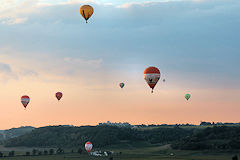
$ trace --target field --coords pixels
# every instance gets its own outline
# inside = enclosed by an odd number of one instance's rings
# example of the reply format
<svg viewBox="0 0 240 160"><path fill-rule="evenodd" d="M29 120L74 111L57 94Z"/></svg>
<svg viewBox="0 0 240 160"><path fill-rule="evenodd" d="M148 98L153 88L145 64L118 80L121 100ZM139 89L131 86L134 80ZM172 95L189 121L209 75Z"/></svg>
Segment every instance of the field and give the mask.
<svg viewBox="0 0 240 160"><path fill-rule="evenodd" d="M113 146L112 150L116 153L112 156L114 160L231 160L232 155L234 155L234 153L229 153L202 151L203 152L197 151L185 151L173 150L168 146L170 145L167 145L163 146L156 146L140 147L136 148L133 146L124 147L123 149L118 148ZM90 156L86 154L70 153L70 149L66 154L60 155L53 155L31 156L25 156L5 157L2 159L7 160L72 160L76 159L85 160L107 160L110 158L108 157L98 157ZM30 151L30 148L14 148L16 152L16 156L24 153L23 150ZM122 154L120 155L119 153L121 150ZM5 155L7 155L6 152L5 150Z"/></svg>

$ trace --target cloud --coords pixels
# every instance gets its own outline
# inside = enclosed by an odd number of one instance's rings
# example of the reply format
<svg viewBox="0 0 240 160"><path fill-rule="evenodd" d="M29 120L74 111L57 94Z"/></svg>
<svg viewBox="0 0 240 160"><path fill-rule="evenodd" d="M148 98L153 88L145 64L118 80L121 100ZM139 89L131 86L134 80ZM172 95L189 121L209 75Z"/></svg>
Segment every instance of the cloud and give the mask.
<svg viewBox="0 0 240 160"><path fill-rule="evenodd" d="M48 5L32 5L33 8L37 6L34 12L25 13L17 18L27 18L23 25L0 25L1 29L0 32L1 36L0 41L2 45L15 50L17 57L22 57L17 60L26 63L19 65L28 68L33 65L33 69L41 78L44 75L55 78L72 76L81 77L81 74L98 72L95 78L100 75L101 70L107 70L112 73L127 74L135 71L141 74L145 66L152 65L157 66L163 70L165 75L174 76L175 83L188 84L195 82L192 86L199 84L205 84L222 86L228 84L236 84L240 78L239 63L239 46L240 36L238 31L240 26L240 2L235 0L219 0L203 1L199 2L190 0L192 1L145 2L133 3L126 3L126 7L118 7L122 5L110 5L108 6L93 2L95 12L87 24L84 23L84 19L80 16L78 10L80 1L70 1L65 3ZM9 63L13 67L17 62Z"/></svg>
<svg viewBox="0 0 240 160"><path fill-rule="evenodd" d="M28 78L30 77L34 77L38 76L38 73L30 69L25 68L17 65L12 64L12 66L9 65L11 64L1 63L0 61L0 81L5 83L9 81L9 80L13 81L11 80L17 80L28 77Z"/></svg>
<svg viewBox="0 0 240 160"><path fill-rule="evenodd" d="M87 81L86 77L95 77L91 79L96 79L101 72L98 72L102 69L103 63L103 58L93 59L87 59L76 57L64 57L42 53L40 54L36 52L34 53L22 52L16 51L12 49L0 49L0 53L1 52L6 54L0 56L2 60L8 64L4 64L0 65L0 69L1 69L9 74L15 75L19 80L24 79L29 79L33 78L38 81L45 82L62 82L62 83L66 82L79 81L79 80L83 81ZM11 64L11 69L9 64Z"/></svg>
<svg viewBox="0 0 240 160"><path fill-rule="evenodd" d="M96 59L90 60L86 60L79 58L65 57L64 60L67 64L73 65L73 67L81 66L85 66L89 67L98 68L100 67L103 61L103 59Z"/></svg>
<svg viewBox="0 0 240 160"><path fill-rule="evenodd" d="M168 2L170 1L153 2L155 1L147 1L145 2L132 2L126 3L119 5L116 6L116 8L126 8L124 9L135 7L140 7L153 6L157 4L169 3Z"/></svg>
<svg viewBox="0 0 240 160"><path fill-rule="evenodd" d="M0 63L0 72L5 73L12 73L12 71L10 65L4 63Z"/></svg>
<svg viewBox="0 0 240 160"><path fill-rule="evenodd" d="M27 21L27 20L26 16L25 18L16 18L18 17L14 18L6 19L2 20L2 24L6 24L10 25L19 24L23 23Z"/></svg>
<svg viewBox="0 0 240 160"><path fill-rule="evenodd" d="M85 4L94 3L98 3L97 1L93 0L65 0L67 1L63 1L57 2L59 1L53 2L49 1L45 2L41 3L43 2L39 2L40 5L52 6L61 5L66 5L81 4Z"/></svg>
<svg viewBox="0 0 240 160"><path fill-rule="evenodd" d="M1 58L0 67L0 81L4 82L20 80L23 78L27 78L36 77L38 76L38 73L35 71L31 69L31 66L25 65L21 65L20 58L14 59L19 56L15 54L17 53L13 51L14 50L4 48L0 48L0 60ZM11 58L12 56L13 58L13 59ZM26 63L28 62L23 62ZM28 60L29 62L29 59Z"/></svg>
<svg viewBox="0 0 240 160"><path fill-rule="evenodd" d="M30 69L22 68L21 69L17 71L19 75L19 76L23 76L26 77L24 76L37 77L38 75L39 74L35 71Z"/></svg>
<svg viewBox="0 0 240 160"><path fill-rule="evenodd" d="M0 81L3 82L7 82L8 80L12 80L12 79L16 80L17 79L17 75L16 75L13 73L11 68L9 64L3 63L0 62Z"/></svg>
<svg viewBox="0 0 240 160"><path fill-rule="evenodd" d="M12 25L15 24L20 24L26 22L28 18L31 14L36 12L37 4L37 0L24 0L19 2L18 0L1 0L0 5L0 20L2 24Z"/></svg>

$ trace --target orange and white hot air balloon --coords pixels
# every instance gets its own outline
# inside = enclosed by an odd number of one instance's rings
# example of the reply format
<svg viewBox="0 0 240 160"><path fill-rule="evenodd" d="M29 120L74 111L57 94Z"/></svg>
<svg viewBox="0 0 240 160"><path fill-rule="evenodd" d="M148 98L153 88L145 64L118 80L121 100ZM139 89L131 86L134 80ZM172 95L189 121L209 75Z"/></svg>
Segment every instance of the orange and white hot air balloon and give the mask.
<svg viewBox="0 0 240 160"><path fill-rule="evenodd" d="M87 21L92 15L94 11L93 7L89 5L84 5L80 7L79 11L82 16L86 21L87 24Z"/></svg>
<svg viewBox="0 0 240 160"><path fill-rule="evenodd" d="M58 101L62 98L63 94L61 92L57 92L55 95L58 100Z"/></svg>
<svg viewBox="0 0 240 160"><path fill-rule="evenodd" d="M152 94L153 92L153 90L160 78L160 70L157 68L152 66L147 68L146 68L144 72L144 78L148 84L151 89L152 89Z"/></svg>
<svg viewBox="0 0 240 160"><path fill-rule="evenodd" d="M25 95L21 97L21 102L25 108L25 110L28 104L29 104L30 100L29 96Z"/></svg>
<svg viewBox="0 0 240 160"><path fill-rule="evenodd" d="M93 148L93 144L89 141L85 143L85 148L87 152L91 152L92 148Z"/></svg>

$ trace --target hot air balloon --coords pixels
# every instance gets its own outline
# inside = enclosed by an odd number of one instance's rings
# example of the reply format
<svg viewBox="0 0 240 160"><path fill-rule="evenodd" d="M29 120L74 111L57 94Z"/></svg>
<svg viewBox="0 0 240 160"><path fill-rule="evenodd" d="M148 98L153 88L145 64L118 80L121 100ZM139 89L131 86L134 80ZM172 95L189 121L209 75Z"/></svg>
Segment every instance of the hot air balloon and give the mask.
<svg viewBox="0 0 240 160"><path fill-rule="evenodd" d="M57 92L55 95L58 100L58 101L62 98L63 94L61 92Z"/></svg>
<svg viewBox="0 0 240 160"><path fill-rule="evenodd" d="M158 81L159 81L160 77L160 72L158 68L154 67L151 66L151 67L146 68L144 72L144 78L148 84L151 89L152 89L152 94L153 92L153 90Z"/></svg>
<svg viewBox="0 0 240 160"><path fill-rule="evenodd" d="M89 141L85 143L85 148L87 152L90 152L92 150L93 144Z"/></svg>
<svg viewBox="0 0 240 160"><path fill-rule="evenodd" d="M87 21L92 15L94 11L93 7L89 5L84 5L82 6L81 6L79 10L81 15L82 15L82 16L86 21L87 24Z"/></svg>
<svg viewBox="0 0 240 160"><path fill-rule="evenodd" d="M125 85L124 83L120 83L119 85L122 89Z"/></svg>
<svg viewBox="0 0 240 160"><path fill-rule="evenodd" d="M191 96L190 94L186 94L185 97L188 101L189 100Z"/></svg>
<svg viewBox="0 0 240 160"><path fill-rule="evenodd" d="M167 80L163 79L163 83L164 82Z"/></svg>
<svg viewBox="0 0 240 160"><path fill-rule="evenodd" d="M25 110L27 106L30 101L30 100L29 96L25 95L21 97L21 102L25 108Z"/></svg>

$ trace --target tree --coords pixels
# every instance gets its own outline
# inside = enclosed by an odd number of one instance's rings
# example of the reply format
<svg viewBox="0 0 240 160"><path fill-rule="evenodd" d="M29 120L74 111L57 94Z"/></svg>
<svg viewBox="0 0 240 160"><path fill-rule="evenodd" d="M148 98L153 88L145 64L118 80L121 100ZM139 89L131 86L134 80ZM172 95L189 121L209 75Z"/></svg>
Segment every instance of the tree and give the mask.
<svg viewBox="0 0 240 160"><path fill-rule="evenodd" d="M26 156L30 156L30 152L26 152Z"/></svg>
<svg viewBox="0 0 240 160"><path fill-rule="evenodd" d="M112 152L110 151L106 151L108 156L112 155Z"/></svg>
<svg viewBox="0 0 240 160"><path fill-rule="evenodd" d="M32 155L36 155L37 151L38 150L34 149L32 151Z"/></svg>
<svg viewBox="0 0 240 160"><path fill-rule="evenodd" d="M44 155L48 155L48 151L46 150L44 150Z"/></svg>
<svg viewBox="0 0 240 160"><path fill-rule="evenodd" d="M79 148L78 151L79 154L82 154L83 151L82 148Z"/></svg>
<svg viewBox="0 0 240 160"><path fill-rule="evenodd" d="M50 155L53 155L54 153L54 149L50 149L49 152Z"/></svg>
<svg viewBox="0 0 240 160"><path fill-rule="evenodd" d="M232 160L238 160L238 156L236 155L235 154L232 158Z"/></svg>
<svg viewBox="0 0 240 160"><path fill-rule="evenodd" d="M58 148L56 152L58 153L56 154L63 154L64 152L65 151L61 148Z"/></svg>
<svg viewBox="0 0 240 160"><path fill-rule="evenodd" d="M199 124L202 126L203 125L211 125L211 122L207 122L203 121Z"/></svg>
<svg viewBox="0 0 240 160"><path fill-rule="evenodd" d="M8 156L11 157L13 157L15 155L15 151L10 151L12 152L9 152Z"/></svg>
<svg viewBox="0 0 240 160"><path fill-rule="evenodd" d="M42 155L42 151L39 151L38 154L40 157Z"/></svg>
<svg viewBox="0 0 240 160"><path fill-rule="evenodd" d="M4 155L1 151L0 153L0 157L3 157Z"/></svg>

